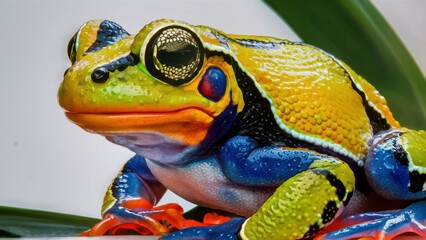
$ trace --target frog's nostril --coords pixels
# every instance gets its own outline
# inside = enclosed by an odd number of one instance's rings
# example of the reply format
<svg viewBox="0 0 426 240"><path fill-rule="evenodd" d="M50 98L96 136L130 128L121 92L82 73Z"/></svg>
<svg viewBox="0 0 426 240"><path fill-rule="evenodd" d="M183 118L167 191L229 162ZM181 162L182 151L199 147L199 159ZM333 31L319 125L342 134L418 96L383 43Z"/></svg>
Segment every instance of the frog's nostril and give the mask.
<svg viewBox="0 0 426 240"><path fill-rule="evenodd" d="M109 76L109 70L103 67L98 67L100 68L97 68L92 72L91 77L92 81L96 83L104 83L108 80Z"/></svg>

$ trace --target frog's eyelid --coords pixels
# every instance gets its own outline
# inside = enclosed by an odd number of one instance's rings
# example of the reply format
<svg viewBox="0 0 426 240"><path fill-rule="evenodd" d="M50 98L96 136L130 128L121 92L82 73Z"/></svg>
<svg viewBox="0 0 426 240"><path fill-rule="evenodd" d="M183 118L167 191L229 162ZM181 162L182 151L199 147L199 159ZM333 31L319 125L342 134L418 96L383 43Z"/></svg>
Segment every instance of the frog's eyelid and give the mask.
<svg viewBox="0 0 426 240"><path fill-rule="evenodd" d="M76 32L73 37L72 37L68 43L67 50L68 57L72 64L73 63L75 62L76 54L76 49L75 47L76 43L75 44L77 34Z"/></svg>
<svg viewBox="0 0 426 240"><path fill-rule="evenodd" d="M73 36L70 40L68 44L67 50L68 56L71 62L74 63L76 60L77 52L78 48L78 44L80 39L81 32L84 27L86 24L85 22Z"/></svg>
<svg viewBox="0 0 426 240"><path fill-rule="evenodd" d="M82 25L77 32L75 36L74 45L75 56L77 56L77 52L78 50L79 44L81 33L83 29L86 25L88 23L86 23Z"/></svg>
<svg viewBox="0 0 426 240"><path fill-rule="evenodd" d="M75 46L75 50L76 52L78 48L78 44L80 40L80 37L82 30L86 25L86 23L82 25L79 29L76 34L76 37L74 43L75 41L74 48Z"/></svg>
<svg viewBox="0 0 426 240"><path fill-rule="evenodd" d="M67 49L68 57L73 65L76 60L78 53L77 53L79 45L80 37L82 30L86 25L86 23L85 22L73 36L68 43Z"/></svg>
<svg viewBox="0 0 426 240"><path fill-rule="evenodd" d="M97 31L96 39L92 44L85 52L84 54L92 52L96 52L103 48L116 42L130 35L127 31L124 30L121 26L114 22L108 20L104 20L99 24L99 28Z"/></svg>
<svg viewBox="0 0 426 240"><path fill-rule="evenodd" d="M103 48L116 42L131 35L121 27L121 26L114 22L107 20L91 20L82 25L70 41L68 47L68 52L70 59L73 63L80 58L85 55L92 52L96 52Z"/></svg>

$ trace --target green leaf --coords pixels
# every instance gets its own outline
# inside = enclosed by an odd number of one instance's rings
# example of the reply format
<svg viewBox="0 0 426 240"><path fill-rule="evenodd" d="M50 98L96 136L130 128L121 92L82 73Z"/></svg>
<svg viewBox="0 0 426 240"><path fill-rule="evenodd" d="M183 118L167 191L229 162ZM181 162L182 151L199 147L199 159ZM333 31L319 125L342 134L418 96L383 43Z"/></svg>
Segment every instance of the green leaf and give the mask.
<svg viewBox="0 0 426 240"><path fill-rule="evenodd" d="M52 237L71 236L75 236L90 228L100 220L91 218L72 215L57 213L42 211L0 206L0 237Z"/></svg>
<svg viewBox="0 0 426 240"><path fill-rule="evenodd" d="M305 42L321 48L347 63L352 68L376 87L386 99L396 119L400 121L401 125L416 129L426 129L426 80L415 62L403 44L382 16L368 0L263 0L268 4L286 21L301 38Z"/></svg>

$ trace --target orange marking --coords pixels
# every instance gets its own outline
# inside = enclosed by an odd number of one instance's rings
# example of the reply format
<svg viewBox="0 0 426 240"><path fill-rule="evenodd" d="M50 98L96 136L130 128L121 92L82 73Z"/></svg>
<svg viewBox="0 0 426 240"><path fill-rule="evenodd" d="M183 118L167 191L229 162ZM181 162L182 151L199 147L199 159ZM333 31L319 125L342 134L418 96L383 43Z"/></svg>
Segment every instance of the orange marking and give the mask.
<svg viewBox="0 0 426 240"><path fill-rule="evenodd" d="M146 209L150 209L153 207L151 203L150 203L146 200L142 198L139 199L129 200L124 201L121 205L125 208L130 209L142 208Z"/></svg>
<svg viewBox="0 0 426 240"><path fill-rule="evenodd" d="M231 220L231 217L223 216L219 215L216 213L208 213L204 216L203 223L211 225L216 225L221 224L230 220Z"/></svg>
<svg viewBox="0 0 426 240"><path fill-rule="evenodd" d="M391 240L392 238L393 237L389 237L386 233L385 231L380 230L378 231L377 232L375 238L372 239L388 240Z"/></svg>
<svg viewBox="0 0 426 240"><path fill-rule="evenodd" d="M67 111L66 115L70 120L84 129L104 135L120 133L143 132L141 131L155 132L159 133L186 144L191 145L195 145L201 142L205 137L209 128L214 118L202 111L197 109L184 109L186 110L166 113L134 113L112 114L71 113Z"/></svg>

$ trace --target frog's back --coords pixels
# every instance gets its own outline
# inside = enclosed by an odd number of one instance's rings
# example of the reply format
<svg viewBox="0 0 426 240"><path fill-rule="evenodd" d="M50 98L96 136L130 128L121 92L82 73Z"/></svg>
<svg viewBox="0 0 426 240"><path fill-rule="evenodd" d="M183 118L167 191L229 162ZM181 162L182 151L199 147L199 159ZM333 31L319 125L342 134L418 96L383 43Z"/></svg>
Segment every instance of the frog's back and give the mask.
<svg viewBox="0 0 426 240"><path fill-rule="evenodd" d="M306 44L266 37L231 35L218 33L222 46L226 46L238 60L242 68L254 80L259 91L269 100L274 117L281 129L296 138L316 145L320 145L335 152L354 159L363 160L367 151L367 142L377 131L400 126L394 119L384 99L375 88L343 63L321 50Z"/></svg>

